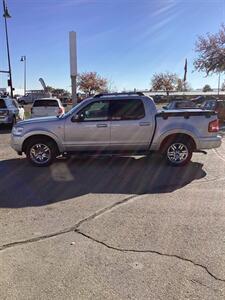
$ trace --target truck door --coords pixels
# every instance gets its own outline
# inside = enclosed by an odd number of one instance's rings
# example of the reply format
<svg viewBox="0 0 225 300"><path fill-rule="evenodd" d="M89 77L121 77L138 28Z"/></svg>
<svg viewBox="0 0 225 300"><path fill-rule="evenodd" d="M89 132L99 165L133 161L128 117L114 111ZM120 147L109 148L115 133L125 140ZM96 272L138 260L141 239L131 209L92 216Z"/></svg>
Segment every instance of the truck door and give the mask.
<svg viewBox="0 0 225 300"><path fill-rule="evenodd" d="M85 151L108 150L110 141L110 131L109 108L109 100L98 100L93 102L92 102L83 108L76 116L80 120L74 121L74 117L70 117L66 120L65 127L65 146L68 151L77 151L75 150Z"/></svg>
<svg viewBox="0 0 225 300"><path fill-rule="evenodd" d="M110 109L111 129L111 133L110 148L113 150L147 150L149 146L152 135L153 134L154 126L151 116L147 111L146 113L145 105L141 99L137 99L117 100L110 100Z"/></svg>

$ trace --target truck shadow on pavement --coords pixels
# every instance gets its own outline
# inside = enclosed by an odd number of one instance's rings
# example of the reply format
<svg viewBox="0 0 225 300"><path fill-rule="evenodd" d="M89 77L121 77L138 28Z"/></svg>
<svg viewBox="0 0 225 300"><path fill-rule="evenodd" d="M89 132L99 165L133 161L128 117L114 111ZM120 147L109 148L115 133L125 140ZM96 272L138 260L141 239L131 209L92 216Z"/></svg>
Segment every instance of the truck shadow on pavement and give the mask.
<svg viewBox="0 0 225 300"><path fill-rule="evenodd" d="M150 157L100 157L72 158L69 160L60 160L49 167L45 168L38 168L31 165L23 158L0 161L0 207L9 208L15 208L46 205L91 193L112 194L138 194L169 193L181 188L195 180L203 179L206 175L202 164L195 162L191 162L187 166L179 168L168 166L159 155L153 155Z"/></svg>

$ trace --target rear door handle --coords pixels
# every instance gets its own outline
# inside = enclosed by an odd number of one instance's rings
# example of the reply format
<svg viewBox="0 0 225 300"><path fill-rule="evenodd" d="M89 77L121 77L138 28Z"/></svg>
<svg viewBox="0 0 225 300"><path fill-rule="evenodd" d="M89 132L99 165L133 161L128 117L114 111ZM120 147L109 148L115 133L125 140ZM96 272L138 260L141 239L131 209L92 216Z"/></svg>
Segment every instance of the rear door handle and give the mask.
<svg viewBox="0 0 225 300"><path fill-rule="evenodd" d="M96 125L98 129L99 128L108 127L108 125L106 124L100 123L102 124L98 124Z"/></svg>
<svg viewBox="0 0 225 300"><path fill-rule="evenodd" d="M141 122L140 121L139 126L150 126L150 122Z"/></svg>

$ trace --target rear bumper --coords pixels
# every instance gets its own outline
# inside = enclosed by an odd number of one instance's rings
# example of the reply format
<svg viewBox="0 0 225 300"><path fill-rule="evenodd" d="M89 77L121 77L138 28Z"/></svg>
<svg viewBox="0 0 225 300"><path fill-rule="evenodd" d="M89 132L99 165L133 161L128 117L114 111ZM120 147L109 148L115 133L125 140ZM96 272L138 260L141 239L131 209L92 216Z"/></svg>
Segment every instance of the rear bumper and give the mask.
<svg viewBox="0 0 225 300"><path fill-rule="evenodd" d="M12 122L12 117L11 116L7 116L5 117L0 117L0 124L11 124Z"/></svg>
<svg viewBox="0 0 225 300"><path fill-rule="evenodd" d="M222 137L219 135L215 136L206 138L200 138L199 141L198 149L197 150L207 149L211 149L220 147L222 142Z"/></svg>

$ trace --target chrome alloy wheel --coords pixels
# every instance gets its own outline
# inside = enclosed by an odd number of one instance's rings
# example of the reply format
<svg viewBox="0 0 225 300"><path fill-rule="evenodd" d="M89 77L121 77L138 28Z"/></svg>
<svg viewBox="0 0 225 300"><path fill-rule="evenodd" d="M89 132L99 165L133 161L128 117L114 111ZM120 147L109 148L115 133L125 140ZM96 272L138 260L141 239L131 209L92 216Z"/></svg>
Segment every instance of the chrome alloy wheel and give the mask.
<svg viewBox="0 0 225 300"><path fill-rule="evenodd" d="M178 142L180 143L174 143L171 145L170 146L167 151L167 156L170 162L174 164L180 164L184 162L188 157L189 153L189 151L186 145L182 143Z"/></svg>
<svg viewBox="0 0 225 300"><path fill-rule="evenodd" d="M40 165L42 164L46 164L51 158L51 152L50 148L46 145L45 144L37 143L38 144L34 144L30 149L30 157L33 162Z"/></svg>

